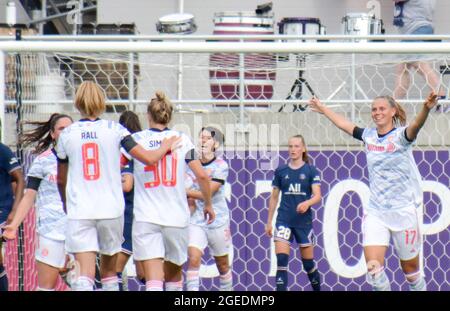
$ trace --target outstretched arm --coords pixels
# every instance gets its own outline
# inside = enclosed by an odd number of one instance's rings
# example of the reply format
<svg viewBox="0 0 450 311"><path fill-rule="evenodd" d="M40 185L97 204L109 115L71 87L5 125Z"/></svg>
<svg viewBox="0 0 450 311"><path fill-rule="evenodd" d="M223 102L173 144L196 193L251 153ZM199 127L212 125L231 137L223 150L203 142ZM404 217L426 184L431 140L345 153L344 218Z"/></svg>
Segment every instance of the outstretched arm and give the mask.
<svg viewBox="0 0 450 311"><path fill-rule="evenodd" d="M422 107L421 111L418 113L416 117L406 129L406 133L407 137L410 141L412 141L416 139L418 133L424 124L428 116L431 109L437 104L438 96L433 90L428 96Z"/></svg>
<svg viewBox="0 0 450 311"><path fill-rule="evenodd" d="M23 221L32 207L36 197L37 192L33 189L27 189L24 195L20 201L14 214L13 218L9 224L4 227L4 231L3 235L5 238L10 240L15 239L16 235L17 229Z"/></svg>
<svg viewBox="0 0 450 311"><path fill-rule="evenodd" d="M356 125L346 119L341 115L336 113L325 105L321 103L319 99L317 97L313 97L309 102L309 105L313 111L318 112L323 114L334 124L339 128L345 132L350 135L353 135L353 131Z"/></svg>

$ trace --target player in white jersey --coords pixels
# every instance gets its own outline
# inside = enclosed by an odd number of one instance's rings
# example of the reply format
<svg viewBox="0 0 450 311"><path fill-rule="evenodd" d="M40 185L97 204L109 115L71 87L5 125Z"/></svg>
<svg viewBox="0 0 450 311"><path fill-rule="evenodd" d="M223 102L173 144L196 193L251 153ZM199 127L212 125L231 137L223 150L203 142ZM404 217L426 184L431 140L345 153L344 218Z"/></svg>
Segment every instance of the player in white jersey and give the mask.
<svg viewBox="0 0 450 311"><path fill-rule="evenodd" d="M165 280L165 290L182 290L182 265L187 261L188 235L188 229L190 213L186 198L185 180L185 169L187 164L197 178L204 197L205 205L204 213L210 223L214 220L214 212L211 205L211 197L208 177L199 160L195 159L194 145L185 134L175 132L167 127L172 117L173 109L172 105L162 92L156 92L156 98L152 99L147 109L150 129L133 134L133 138L143 147L148 150L152 150L158 147L162 139L175 135L180 135L182 139L181 147L167 154L155 165L147 165L134 161L134 219L132 229L133 251L135 260L143 262L147 290L162 290Z"/></svg>
<svg viewBox="0 0 450 311"><path fill-rule="evenodd" d="M192 187L186 191L189 198L194 199L194 209L191 215L189 230L189 250L188 248L189 260L188 269L186 275L186 282L187 290L192 291L198 291L200 282L199 271L201 263L201 258L206 247L209 247L211 255L214 257L220 276L220 290L224 291L228 291L232 290L232 273L229 262L229 253L232 246L231 242L230 227L230 218L229 211L225 197L225 185L228 175L229 170L228 165L223 159L216 157L216 150L224 143L224 136L217 128L211 127L204 127L200 133L200 147L201 155L200 160L204 169L207 173L210 179L210 184L212 196L212 203L216 216L215 221L208 225L203 216L204 203L202 194L199 190L198 184L194 175L190 169L186 172L194 182Z"/></svg>
<svg viewBox="0 0 450 311"><path fill-rule="evenodd" d="M97 84L86 80L79 86L75 98L75 106L81 114L82 119L68 127L61 133L56 147L58 162L58 185L64 206L67 210L68 222L66 233L66 251L74 253L81 273L71 288L77 290L92 290L94 281L96 251L102 255L100 269L103 290L118 290L118 282L115 269L117 253L121 252L121 246L123 238L123 226L124 200L122 190L120 167L120 147L124 148L132 156L148 165L152 165L171 149L172 145L176 146L179 139L174 136L162 142L160 148L156 150L148 151L138 145L124 127L112 121L98 119L105 109L105 100L103 92Z"/></svg>
<svg viewBox="0 0 450 311"><path fill-rule="evenodd" d="M33 206L36 199L37 215L37 247L35 253L38 281L38 290L47 291L54 290L60 273L66 264L66 255L64 247L65 235L65 229L67 222L66 214L64 213L56 182L57 164L54 148L55 143L62 131L72 123L71 116L55 113L50 116L49 120L42 122L28 122L36 127L22 136L23 147L33 144L37 144L33 153L38 154L28 173L27 184L25 193L10 224L5 227L4 237L10 239L16 239L17 229Z"/></svg>
<svg viewBox="0 0 450 311"><path fill-rule="evenodd" d="M403 271L409 284L410 290L426 290L426 284L419 267L419 256L421 248L421 235L419 231L419 222L416 211L422 202L422 191L420 185L420 176L412 154L412 145L425 122L431 109L437 104L437 96L433 91L425 101L421 110L410 124L406 126L406 114L402 107L391 96L382 96L375 98L372 104L372 119L377 127L362 129L330 109L316 98L310 99L310 107L315 111L322 113L339 128L355 138L364 141L369 175L369 185L371 193L369 204L364 210L363 227L363 240L364 252L368 270L367 280L372 286L374 290L390 290L390 283L383 268L385 255L391 236Z"/></svg>

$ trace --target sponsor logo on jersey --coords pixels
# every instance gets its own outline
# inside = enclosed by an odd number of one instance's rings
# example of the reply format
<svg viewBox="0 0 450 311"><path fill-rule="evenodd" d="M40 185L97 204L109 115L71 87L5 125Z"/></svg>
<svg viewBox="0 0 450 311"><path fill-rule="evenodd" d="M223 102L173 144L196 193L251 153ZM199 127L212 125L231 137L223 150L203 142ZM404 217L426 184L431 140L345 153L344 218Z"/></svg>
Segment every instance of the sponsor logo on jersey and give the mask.
<svg viewBox="0 0 450 311"><path fill-rule="evenodd" d="M300 180L304 180L306 178L305 174L300 174Z"/></svg>

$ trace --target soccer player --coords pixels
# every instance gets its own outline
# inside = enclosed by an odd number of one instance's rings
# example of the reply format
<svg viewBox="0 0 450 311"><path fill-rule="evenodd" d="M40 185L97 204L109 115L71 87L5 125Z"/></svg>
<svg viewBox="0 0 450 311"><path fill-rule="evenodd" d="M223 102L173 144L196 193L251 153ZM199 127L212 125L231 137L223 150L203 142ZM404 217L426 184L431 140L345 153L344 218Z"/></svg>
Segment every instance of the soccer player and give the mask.
<svg viewBox="0 0 450 311"><path fill-rule="evenodd" d="M204 170L209 174L212 197L212 204L217 217L214 222L210 224L205 221L203 214L204 203L202 194L191 170L187 169L187 174L191 177L194 182L192 188L187 191L188 198L195 199L194 213L192 213L189 228L189 247L188 252L189 258L187 274L186 280L187 290L192 291L198 291L200 282L199 271L201 263L201 258L206 247L209 247L211 255L214 257L220 276L220 290L225 291L231 291L233 283L232 280L232 272L230 267L228 255L231 247L230 222L230 218L229 211L225 197L225 191L224 187L229 171L228 164L222 159L216 156L216 151L224 142L224 136L217 128L211 127L206 127L201 130L200 137L200 149L201 155L200 160Z"/></svg>
<svg viewBox="0 0 450 311"><path fill-rule="evenodd" d="M419 256L421 249L421 237L418 220L417 209L422 203L423 196L420 184L421 179L412 154L412 145L425 122L431 109L437 104L437 96L433 91L425 101L421 110L410 124L406 126L406 114L402 106L389 96L380 96L375 98L372 104L371 113L375 128L360 128L340 115L330 109L316 98L310 99L310 106L313 110L323 114L340 129L357 139L363 141L365 146L369 176L369 185L371 193L369 203L365 208L362 226L364 253L368 271L367 280L374 290L381 291L390 290L390 283L384 269L384 260L386 251L392 238L396 252L400 259L400 264L408 282L410 290L417 291L426 291L426 282L419 268Z"/></svg>
<svg viewBox="0 0 450 311"><path fill-rule="evenodd" d="M71 117L63 114L53 113L48 120L43 122L29 122L36 127L24 134L22 140L24 147L36 143L33 153L38 155L34 161L28 173L27 184L25 193L10 224L5 227L3 236L8 239L15 239L17 229L33 206L36 199L37 215L37 247L35 252L38 280L38 290L45 291L54 291L61 269L65 268L66 263L65 242L65 230L67 223L67 217L63 210L61 200L56 183L57 165L54 146L61 132L72 123Z"/></svg>
<svg viewBox="0 0 450 311"><path fill-rule="evenodd" d="M210 224L214 219L214 212L211 205L211 194L208 174L202 169L201 162L197 159L193 144L186 135L169 129L167 126L171 120L173 112L173 106L163 92L157 92L156 97L151 100L147 109L150 128L146 130L133 134L133 138L146 149L152 150L158 147L163 138L175 135L180 135L182 139L180 148L165 155L159 162L148 166L134 160L134 218L132 230L133 249L134 259L143 262L147 291L162 291L165 280L165 290L174 291L182 290L182 265L187 261L187 256L190 213L186 198L185 179L186 163L197 178L204 200L204 214Z"/></svg>
<svg viewBox="0 0 450 311"><path fill-rule="evenodd" d="M133 162L129 161L122 169L122 184L125 202L124 225L123 236L124 234L124 241L122 244L122 249L117 258L116 268L119 284L119 291L128 290L128 281L126 274L122 274L126 265L132 253L132 238L131 234L132 230L133 212L133 208L134 188L133 184L134 180L132 175L133 171ZM124 111L119 118L119 123L127 129L131 133L142 131L142 128L138 117L133 111ZM135 262L137 273L139 280L144 279L143 274L143 269L141 263ZM143 283L145 284L145 279Z"/></svg>
<svg viewBox="0 0 450 311"><path fill-rule="evenodd" d="M277 261L276 284L277 291L286 291L288 283L288 274L287 270L291 243L295 239L299 247L303 265L314 291L320 291L320 275L314 261L313 254L315 239L312 226L313 214L311 207L321 201L320 176L316 168L310 164L304 139L301 135L295 135L288 140L289 164L279 166L275 171L272 185L273 187L269 203L268 219L265 228L266 234L270 237L274 236L275 250ZM273 233L273 227L272 223L280 192L282 194L275 225L275 232Z"/></svg>
<svg viewBox="0 0 450 311"><path fill-rule="evenodd" d="M122 188L120 168L120 147L124 148L132 156L148 165L153 165L173 147L177 146L179 138L174 136L162 142L159 149L147 151L137 144L126 129L122 126L112 121L103 120L98 117L105 111L105 100L103 92L98 85L90 81L85 81L78 88L75 98L75 106L81 114L82 119L66 128L60 135L56 146L58 162L58 185L63 204L67 211L68 221L66 232L66 250L70 253L74 253L80 269L80 275L72 286L72 290L93 291L96 251L102 255L100 267L102 289L107 291L118 290L118 281L116 271L116 254L120 252L123 236L123 225L124 203Z"/></svg>
<svg viewBox="0 0 450 311"><path fill-rule="evenodd" d="M24 179L22 169L18 160L14 155L10 148L0 142L0 230L5 224L9 224L13 218L14 214L23 195L24 187ZM3 240L0 235L0 291L8 291L8 280L5 268L3 265ZM13 191L12 182L16 183L15 191Z"/></svg>

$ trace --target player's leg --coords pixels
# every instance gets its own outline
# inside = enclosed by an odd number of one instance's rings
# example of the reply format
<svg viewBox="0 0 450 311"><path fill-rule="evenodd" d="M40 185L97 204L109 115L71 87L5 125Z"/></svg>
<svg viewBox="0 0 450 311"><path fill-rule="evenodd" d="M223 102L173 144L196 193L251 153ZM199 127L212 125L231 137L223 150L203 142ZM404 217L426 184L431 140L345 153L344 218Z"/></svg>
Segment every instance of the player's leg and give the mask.
<svg viewBox="0 0 450 311"><path fill-rule="evenodd" d="M146 282L144 269L143 264L141 261L138 261L134 260L134 262L136 270L136 275L137 279L142 283L140 284L145 286Z"/></svg>
<svg viewBox="0 0 450 311"><path fill-rule="evenodd" d="M211 255L215 258L216 265L218 269L220 276L220 291L233 291L233 283L232 272L231 267L229 261L229 254L232 246L230 233L229 224L227 224L221 227L213 229L209 229L207 233L208 243L210 250Z"/></svg>
<svg viewBox="0 0 450 311"><path fill-rule="evenodd" d="M130 253L126 252L123 251L123 248L122 250L117 256L116 265L116 272L119 284L119 291L123 291L124 290L123 281L123 275L122 275L126 265L130 257ZM125 286L126 288L128 287L126 286Z"/></svg>
<svg viewBox="0 0 450 311"><path fill-rule="evenodd" d="M38 245L36 249L35 255L38 279L38 290L43 291L52 291L55 289L59 275L60 269L64 268L65 266L66 257L64 245L64 241L57 241L48 239L40 235L38 237Z"/></svg>
<svg viewBox="0 0 450 311"><path fill-rule="evenodd" d="M189 226L183 228L171 227L163 227L163 235L165 251L164 262L164 271L165 287L167 291L180 291L183 289L182 270L182 265L187 261L188 257L189 231Z"/></svg>
<svg viewBox="0 0 450 311"><path fill-rule="evenodd" d="M3 256L4 244L1 238L0 239L0 291L8 291L8 279L6 270L3 264Z"/></svg>
<svg viewBox="0 0 450 311"><path fill-rule="evenodd" d="M389 245L390 235L389 229L384 226L377 218L371 215L365 215L362 222L364 254L367 266L367 281L372 287L374 291L390 291L391 289L389 280L384 269L384 262L385 254Z"/></svg>
<svg viewBox="0 0 450 311"><path fill-rule="evenodd" d="M164 272L163 267L163 260L165 252L162 234L161 230L161 226L152 223L133 221L132 232L133 254L135 261L139 262L142 267L146 283L145 283L147 291L162 291L163 289Z"/></svg>
<svg viewBox="0 0 450 311"><path fill-rule="evenodd" d="M320 275L314 260L314 251L315 239L312 226L311 228L293 228L293 233L296 240L300 247L300 254L302 259L303 267L309 278L311 286L314 291L320 291L321 286Z"/></svg>
<svg viewBox="0 0 450 311"><path fill-rule="evenodd" d="M207 229L202 227L190 224L189 229L189 233L188 256L188 269L186 273L186 289L189 291L199 291L200 281L199 271L201 264L201 258L203 254L203 251L206 247L208 243L206 233Z"/></svg>
<svg viewBox="0 0 450 311"><path fill-rule="evenodd" d="M418 220L415 208L411 210L410 217L404 215L404 221L409 217L410 226L405 230L394 232L392 234L393 241L396 252L400 259L401 266L409 285L411 291L426 291L426 283L423 275L420 270L420 254L422 242L422 239L419 228Z"/></svg>
<svg viewBox="0 0 450 311"><path fill-rule="evenodd" d="M116 271L117 255L122 249L124 216L111 219L103 219L97 221L97 225L99 244L99 251L101 255L100 266L100 272L102 287L103 291L118 291L119 289L118 279Z"/></svg>
<svg viewBox="0 0 450 311"><path fill-rule="evenodd" d="M283 224L277 223L275 227L274 238L275 250L277 261L276 284L276 291L287 291L288 281L288 270L287 272L290 250L290 245L293 238L291 228Z"/></svg>
<svg viewBox="0 0 450 311"><path fill-rule="evenodd" d="M74 282L72 286L72 290L77 291L92 291L93 289L95 276L96 254L99 250L97 229L96 228L96 220L79 220L69 219L67 223L66 239L65 246L68 253L74 254L79 275L75 276Z"/></svg>
<svg viewBox="0 0 450 311"><path fill-rule="evenodd" d="M395 88L393 93L393 97L396 99L401 99L405 97L410 85L410 75L409 70L410 66L405 63L401 63L403 64L398 64L395 69L396 73L396 77Z"/></svg>

